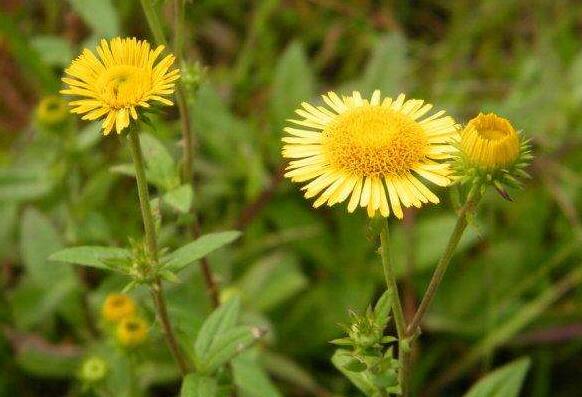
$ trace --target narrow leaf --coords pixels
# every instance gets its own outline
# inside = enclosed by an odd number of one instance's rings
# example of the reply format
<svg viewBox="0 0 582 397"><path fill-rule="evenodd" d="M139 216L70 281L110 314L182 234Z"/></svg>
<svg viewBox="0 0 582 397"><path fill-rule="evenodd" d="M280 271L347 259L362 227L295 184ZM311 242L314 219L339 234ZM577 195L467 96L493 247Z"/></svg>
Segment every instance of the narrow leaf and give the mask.
<svg viewBox="0 0 582 397"><path fill-rule="evenodd" d="M225 231L227 232L222 232L207 234L202 236L198 239L180 248L168 255L164 259L165 265L165 269L170 271L177 272L181 270L188 265L204 257L213 251L237 239L242 234L237 231Z"/></svg>
<svg viewBox="0 0 582 397"><path fill-rule="evenodd" d="M217 395L218 387L217 382L214 378L205 376L199 374L191 373L186 376L183 380L180 393L180 397L216 397Z"/></svg>
<svg viewBox="0 0 582 397"><path fill-rule="evenodd" d="M93 246L81 246L77 247L67 248L51 254L49 260L69 263L103 269L110 269L112 268L104 263L108 261L121 259L122 260L130 257L130 252L125 249L113 247Z"/></svg>
<svg viewBox="0 0 582 397"><path fill-rule="evenodd" d="M526 374L529 368L530 364L529 358L522 358L504 366L492 372L476 383L465 395L465 397L518 397Z"/></svg>
<svg viewBox="0 0 582 397"><path fill-rule="evenodd" d="M232 298L223 304L212 313L203 324L196 339L195 346L195 352L198 358L206 357L206 356L217 336L229 329L233 328L237 322L240 310L240 299L236 298Z"/></svg>

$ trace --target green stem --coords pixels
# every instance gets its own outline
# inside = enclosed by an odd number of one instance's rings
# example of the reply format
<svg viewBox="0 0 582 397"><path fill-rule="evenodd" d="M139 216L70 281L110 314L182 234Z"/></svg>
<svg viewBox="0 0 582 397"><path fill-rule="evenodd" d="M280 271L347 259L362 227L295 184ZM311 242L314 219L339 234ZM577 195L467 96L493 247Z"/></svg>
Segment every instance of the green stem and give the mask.
<svg viewBox="0 0 582 397"><path fill-rule="evenodd" d="M145 166L139 136L135 126L129 127L128 139L135 168L141 212L144 226L146 245L146 250L152 267L158 266L158 253L156 235L154 221L150 206L148 187L145 172ZM180 350L168 315L167 308L163 293L162 284L159 276L155 276L150 286L150 290L154 301L157 315L162 327L163 332L170 350L176 361L183 376L188 373L188 368L185 360Z"/></svg>
<svg viewBox="0 0 582 397"><path fill-rule="evenodd" d="M183 164L182 179L183 183L193 185L193 161L195 144L193 135L189 108L187 103L185 90L183 84L179 81L176 94L176 101L180 115L181 125L183 140ZM175 31L174 44L174 49L178 65L180 65L182 57L185 32L184 15L185 0L175 0L174 5L174 27ZM157 43L165 45L167 44L162 27L161 22L151 0L141 0L141 4L145 14L150 29ZM219 307L219 287L211 268L208 260L205 256L199 262L204 279L207 291L213 307ZM195 239L201 236L201 230L196 212L193 206L190 212L193 220L190 226L190 232Z"/></svg>
<svg viewBox="0 0 582 397"><path fill-rule="evenodd" d="M157 277L149 288L155 305L157 314L162 327L162 330L170 350L177 364L183 377L189 372L188 366L184 357L181 352L173 331L167 310L167 306L164 295L161 281L159 277Z"/></svg>
<svg viewBox="0 0 582 397"><path fill-rule="evenodd" d="M157 263L157 244L154 221L150 205L149 194L145 170L145 165L139 137L136 126L129 127L128 139L130 144L130 148L135 168L137 185L141 211L144 227L146 245L146 249L149 257L154 263Z"/></svg>
<svg viewBox="0 0 582 397"><path fill-rule="evenodd" d="M433 274L432 278L415 315L407 330L407 335L411 336L417 333L421 322L434 298L434 297L447 269L456 248L467 226L467 217L470 213L474 209L480 198L480 191L481 185L477 183L472 186L468 194L467 199L460 211L458 217L455 227L451 235L446 248Z"/></svg>
<svg viewBox="0 0 582 397"><path fill-rule="evenodd" d="M392 306L398 339L399 339L399 356L402 366L399 372L399 379L402 390L402 396L405 397L408 395L408 347L404 345L406 344L406 327L403 309L399 294L389 246L389 229L387 220L383 220L380 234L381 244L381 254L384 273L387 289L392 292L393 299Z"/></svg>
<svg viewBox="0 0 582 397"><path fill-rule="evenodd" d="M157 44L166 46L167 44L163 30L162 26L157 13L151 0L140 0L142 8L151 31Z"/></svg>

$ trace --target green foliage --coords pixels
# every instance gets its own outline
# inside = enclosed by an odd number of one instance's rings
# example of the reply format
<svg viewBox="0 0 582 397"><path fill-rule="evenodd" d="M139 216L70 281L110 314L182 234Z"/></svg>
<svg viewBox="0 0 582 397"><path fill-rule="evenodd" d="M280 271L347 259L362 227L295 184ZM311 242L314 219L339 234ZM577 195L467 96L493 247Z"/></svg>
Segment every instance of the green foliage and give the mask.
<svg viewBox="0 0 582 397"><path fill-rule="evenodd" d="M500 113L532 139L533 164L522 190L505 189L514 202L501 201L493 188L488 190L459 245L435 299L423 321L411 375L412 395L481 396L578 396L580 348L576 327L582 317L580 283L582 189L580 143L582 92L582 47L578 38L582 5L575 1L541 2L491 0L487 2L403 2L343 1L285 2L185 1L182 73L194 139L193 180L183 180L183 126L178 106L156 108L140 131L150 195L155 211L159 257L155 267L145 248L133 166L125 135L103 137L99 122L86 123L72 114L66 125L50 131L36 121L36 101L61 89L63 70L84 47L91 48L102 38L127 35L153 42L140 2L111 0L15 2L0 12L3 75L0 96L0 395L162 397L176 392L181 376L167 346L148 288L153 278L161 277L170 319L189 364L202 370L183 379L181 396L228 397L235 387L239 397L320 396L355 397L391 390L399 372L389 296L385 294L371 311L365 308L385 288L375 233L362 213L348 215L342 206L314 210L296 186L281 178L281 130L304 100L320 105L319 94L333 89L342 95L358 89L367 97L375 88L392 97L402 93L434 104L434 111L444 109L462 125L480 111ZM408 211L403 222L390 219L392 252L407 317L422 296L454 226L464 188L432 188L442 203ZM101 306L109 293L129 293L149 326L148 341L134 350L122 349L116 341L116 325L103 320ZM172 50L176 44L173 1L151 0ZM78 375L83 361L92 356L102 357L109 369L103 381L90 385ZM214 310L199 262L205 257L214 276L223 305ZM343 335L338 324L360 324ZM200 237L191 232L194 216L201 227ZM502 367L483 376L492 365Z"/></svg>
<svg viewBox="0 0 582 397"><path fill-rule="evenodd" d="M213 251L222 247L232 242L241 236L239 231L228 231L224 232L213 233L202 236L196 240L178 249L166 256L163 260L164 264L163 268L170 271L177 272L181 270L188 265L204 257Z"/></svg>
<svg viewBox="0 0 582 397"><path fill-rule="evenodd" d="M525 358L517 360L498 369L492 372L475 384L465 395L465 397L519 397L524 379L531 364L529 359Z"/></svg>
<svg viewBox="0 0 582 397"><path fill-rule="evenodd" d="M213 397L217 396L218 390L217 381L213 378L202 375L196 374L189 374L183 380L181 389L180 393L180 397Z"/></svg>
<svg viewBox="0 0 582 397"><path fill-rule="evenodd" d="M369 307L365 314L350 313L352 318L352 323L344 327L348 336L340 339L334 339L331 343L342 346L351 346L353 350L338 349L332 358L332 363L359 389L368 397L382 396L388 393L400 394L401 390L398 378L398 374L402 364L393 357L393 347L384 348L389 344L398 340L393 336L384 336L384 331L390 319L390 314L393 301L393 292L386 291L380 298L373 309Z"/></svg>
<svg viewBox="0 0 582 397"><path fill-rule="evenodd" d="M131 253L126 249L111 247L87 246L69 248L56 252L49 256L49 260L63 262L80 265L88 266L101 269L111 270L115 270L115 268L107 265L108 261L113 259L122 260L130 257Z"/></svg>
<svg viewBox="0 0 582 397"><path fill-rule="evenodd" d="M120 34L120 23L118 15L111 0L69 0L72 7L93 30L96 36L110 38Z"/></svg>

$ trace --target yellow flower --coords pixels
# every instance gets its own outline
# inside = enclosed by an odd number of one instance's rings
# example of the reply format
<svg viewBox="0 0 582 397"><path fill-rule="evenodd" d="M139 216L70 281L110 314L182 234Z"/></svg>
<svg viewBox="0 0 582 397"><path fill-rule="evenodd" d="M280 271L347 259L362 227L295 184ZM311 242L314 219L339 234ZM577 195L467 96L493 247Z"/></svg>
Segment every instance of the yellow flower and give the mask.
<svg viewBox="0 0 582 397"><path fill-rule="evenodd" d="M165 46L159 46L153 51L148 42L130 38L114 38L109 43L103 39L96 50L100 58L86 48L65 71L69 76L62 79L69 87L60 93L84 98L70 102L73 113L84 114L83 119L94 120L104 117L102 127L106 136L114 127L118 133L130 125L130 117L137 121L139 108L149 108L151 100L172 106L172 102L162 96L173 94L175 82L181 76L178 69L169 70L176 58L172 55L168 55L156 63Z"/></svg>
<svg viewBox="0 0 582 397"><path fill-rule="evenodd" d="M48 127L53 127L62 123L68 118L69 113L67 109L66 102L58 96L54 95L48 95L50 96L43 97L39 103L36 110L36 117L39 123Z"/></svg>
<svg viewBox="0 0 582 397"><path fill-rule="evenodd" d="M493 113L485 114L481 113L470 121L461 133L461 140L460 147L468 164L487 170L492 170L509 166L514 163L519 158L521 145L519 135L511 124L507 119L500 117Z"/></svg>
<svg viewBox="0 0 582 397"><path fill-rule="evenodd" d="M118 322L124 318L133 316L136 311L136 307L135 303L132 298L127 295L121 294L109 294L106 299L103 305L102 310L102 315L105 320L112 322Z"/></svg>
<svg viewBox="0 0 582 397"><path fill-rule="evenodd" d="M450 158L454 148L449 142L458 136L457 126L452 118L441 111L423 119L433 106L421 100L405 100L403 93L396 98L382 98L377 89L369 100L362 98L360 92L353 92L352 96L340 98L334 91L322 96L328 107L316 106L304 102L296 112L302 119L289 121L299 126L283 129L291 136L283 137L283 157L291 159L285 175L295 182L311 181L302 188L306 198L318 197L313 206L318 207L325 203L329 206L348 200L348 211L352 212L359 206L367 208L368 216L373 217L378 210L382 216L389 217L391 207L395 217L403 218L402 205L419 207L426 202L439 203L438 197L426 187L422 178L441 186L450 185L450 165L440 161Z"/></svg>
<svg viewBox="0 0 582 397"><path fill-rule="evenodd" d="M148 331L148 327L145 321L139 317L128 317L122 319L117 326L116 333L116 338L120 344L126 347L132 347L141 344L147 337Z"/></svg>

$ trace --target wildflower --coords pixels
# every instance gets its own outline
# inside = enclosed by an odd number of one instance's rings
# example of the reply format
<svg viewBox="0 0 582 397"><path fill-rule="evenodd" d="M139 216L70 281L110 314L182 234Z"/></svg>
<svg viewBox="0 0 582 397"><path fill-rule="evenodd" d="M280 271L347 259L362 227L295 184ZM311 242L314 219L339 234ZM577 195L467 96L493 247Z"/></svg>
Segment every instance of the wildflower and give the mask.
<svg viewBox="0 0 582 397"><path fill-rule="evenodd" d="M440 111L423 119L433 106L421 100L405 100L403 93L394 100L390 98L381 99L380 93L377 89L369 100L363 99L358 91L342 99L334 91L322 96L328 107L314 106L305 102L296 112L302 119L289 121L299 126L284 129L290 136L284 137L283 157L291 159L285 175L295 182L311 181L302 188L307 199L320 195L312 205L317 208L325 203L329 206L348 200L348 212L352 212L359 206L367 208L368 216L373 217L378 210L382 216L389 217L390 207L397 218L403 218L402 205L419 207L426 202L438 203L439 199L424 183L423 179L440 186L451 184L449 164L440 161L449 158L455 149L449 142L459 134L454 120Z"/></svg>
<svg viewBox="0 0 582 397"><path fill-rule="evenodd" d="M461 150L466 156L469 163L477 167L488 170L508 166L515 162L519 156L520 152L520 140L518 135L514 128L508 120L492 113L486 114L481 113L469 122L461 134Z"/></svg>
<svg viewBox="0 0 582 397"><path fill-rule="evenodd" d="M454 155L457 157L455 167L461 183L478 180L493 184L504 197L509 198L503 187L505 185L520 187L519 177L530 177L524 170L532 158L529 144L508 120L493 113L485 114L481 113L471 120L462 131L459 145L459 151Z"/></svg>
<svg viewBox="0 0 582 397"><path fill-rule="evenodd" d="M136 307L135 303L132 298L127 295L123 294L109 294L106 299L103 305L102 310L102 315L105 320L112 322L118 322L124 318L133 316L136 311Z"/></svg>
<svg viewBox="0 0 582 397"><path fill-rule="evenodd" d="M47 127L54 127L59 125L66 121L69 113L65 101L56 95L49 95L41 99L36 109L36 118L39 123L40 124Z"/></svg>
<svg viewBox="0 0 582 397"><path fill-rule="evenodd" d="M105 361L99 357L90 357L82 363L79 375L81 379L89 383L93 383L98 382L106 376L108 369L107 365Z"/></svg>
<svg viewBox="0 0 582 397"><path fill-rule="evenodd" d="M82 99L71 101L72 113L84 114L83 119L94 120L104 117L102 126L105 136L115 128L118 134L130 124L130 118L137 121L139 108L150 108L152 100L167 105L174 104L164 96L174 93L174 82L181 76L178 69L169 70L176 58L172 55L167 55L160 61L155 63L165 47L160 45L153 51L148 42L131 38L115 38L110 41L102 40L96 50L99 58L90 50L84 49L81 55L77 57L65 71L68 76L62 79L69 87L60 93L81 97Z"/></svg>
<svg viewBox="0 0 582 397"><path fill-rule="evenodd" d="M127 347L134 347L144 342L148 333L148 328L146 323L141 317L128 317L123 319L118 323L116 331L116 338L121 345Z"/></svg>

